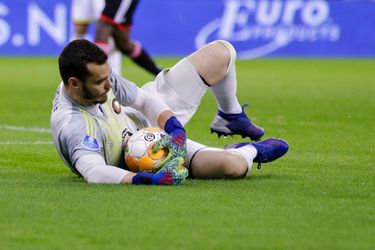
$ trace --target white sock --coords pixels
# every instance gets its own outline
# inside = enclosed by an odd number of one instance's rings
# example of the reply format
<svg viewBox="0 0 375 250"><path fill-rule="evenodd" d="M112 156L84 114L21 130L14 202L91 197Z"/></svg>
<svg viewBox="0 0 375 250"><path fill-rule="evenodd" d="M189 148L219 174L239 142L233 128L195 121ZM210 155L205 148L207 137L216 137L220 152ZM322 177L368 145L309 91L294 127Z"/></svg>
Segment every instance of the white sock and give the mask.
<svg viewBox="0 0 375 250"><path fill-rule="evenodd" d="M244 157L247 162L248 166L248 173L251 171L253 163L253 159L256 157L257 153L257 152L256 148L249 144L249 145L244 146L239 148L231 148L227 150L230 151L231 151L239 154Z"/></svg>
<svg viewBox="0 0 375 250"><path fill-rule="evenodd" d="M218 108L223 112L227 114L237 114L242 112L242 108L238 101L236 94L237 90L236 70L234 64L232 64L230 69L226 76L218 83L210 88L210 89L214 96L218 104Z"/></svg>

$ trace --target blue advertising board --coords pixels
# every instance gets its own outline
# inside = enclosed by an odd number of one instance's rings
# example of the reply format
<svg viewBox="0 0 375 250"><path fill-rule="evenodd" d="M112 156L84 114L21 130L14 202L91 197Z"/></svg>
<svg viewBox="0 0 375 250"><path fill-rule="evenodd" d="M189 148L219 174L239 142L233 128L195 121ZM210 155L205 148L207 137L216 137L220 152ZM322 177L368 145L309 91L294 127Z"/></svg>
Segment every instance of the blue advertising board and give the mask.
<svg viewBox="0 0 375 250"><path fill-rule="evenodd" d="M153 55L166 56L180 56L188 54L207 43L216 39L224 39L229 41L237 48L239 58L248 59L262 57L375 57L375 0L203 0L143 0L139 5L135 13L132 34L134 38L142 42ZM69 41L72 32L70 0L0 0L0 56L32 56L57 55ZM91 36L95 27L90 27Z"/></svg>

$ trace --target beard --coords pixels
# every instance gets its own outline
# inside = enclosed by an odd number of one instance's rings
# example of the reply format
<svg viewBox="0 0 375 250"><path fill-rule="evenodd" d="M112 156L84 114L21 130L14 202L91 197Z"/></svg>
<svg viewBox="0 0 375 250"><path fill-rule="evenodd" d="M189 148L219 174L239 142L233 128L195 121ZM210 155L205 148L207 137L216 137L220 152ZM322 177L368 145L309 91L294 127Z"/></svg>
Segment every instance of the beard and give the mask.
<svg viewBox="0 0 375 250"><path fill-rule="evenodd" d="M87 88L86 84L82 84L83 96L86 99L91 100L93 104L102 104L106 102L108 98L107 93L103 94L104 95L99 95L95 93L93 93L93 91Z"/></svg>
<svg viewBox="0 0 375 250"><path fill-rule="evenodd" d="M103 104L107 101L108 97L107 94L104 95L99 98L101 99L97 99L93 100L93 104Z"/></svg>

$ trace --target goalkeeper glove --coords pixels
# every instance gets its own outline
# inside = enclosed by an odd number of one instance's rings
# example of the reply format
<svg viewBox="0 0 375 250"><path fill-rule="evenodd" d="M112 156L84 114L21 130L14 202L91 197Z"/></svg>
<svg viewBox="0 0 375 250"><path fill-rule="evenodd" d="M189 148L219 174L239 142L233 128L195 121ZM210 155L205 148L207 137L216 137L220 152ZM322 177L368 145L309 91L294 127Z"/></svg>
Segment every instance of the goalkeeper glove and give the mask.
<svg viewBox="0 0 375 250"><path fill-rule="evenodd" d="M174 158L167 162L162 169L161 169L155 174L142 172L138 173L134 176L132 180L132 184L143 185L163 185L182 184L185 180L188 175L188 171L183 165L184 160L181 158Z"/></svg>
<svg viewBox="0 0 375 250"><path fill-rule="evenodd" d="M155 143L153 147L153 152L155 153L163 148L168 149L168 154L163 160L159 162L153 167L154 171L158 171L161 168L172 159L176 158L180 158L184 159L186 154L186 134L183 125L179 122L175 116L171 116L167 121L164 129L169 135L164 136L163 138Z"/></svg>
<svg viewBox="0 0 375 250"><path fill-rule="evenodd" d="M177 158L181 158L184 159L186 154L186 144L181 147L177 146L173 141L173 138L169 135L167 134L153 145L153 152L155 153L164 148L168 150L168 154L167 155L164 159L160 161L153 167L154 171L158 171L161 168L171 159Z"/></svg>
<svg viewBox="0 0 375 250"><path fill-rule="evenodd" d="M183 166L184 160L182 157L175 157L177 158L170 159L158 173L160 172L167 171L168 171L173 174L172 175L173 184L183 184L188 175L188 170Z"/></svg>
<svg viewBox="0 0 375 250"><path fill-rule="evenodd" d="M154 168L156 171L164 165L169 159L181 157L184 158L186 153L186 134L182 124L178 121L176 117L172 116L167 121L164 129L169 135L164 136L163 138L155 143L153 147L153 152L155 153L165 147L168 151L168 155L164 159L164 160L159 162Z"/></svg>

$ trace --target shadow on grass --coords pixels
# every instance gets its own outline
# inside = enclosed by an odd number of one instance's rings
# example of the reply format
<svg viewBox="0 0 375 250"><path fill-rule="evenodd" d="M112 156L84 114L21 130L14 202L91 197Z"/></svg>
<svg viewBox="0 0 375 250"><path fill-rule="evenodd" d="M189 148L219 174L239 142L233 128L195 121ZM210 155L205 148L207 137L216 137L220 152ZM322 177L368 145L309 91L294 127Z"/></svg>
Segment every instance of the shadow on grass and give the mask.
<svg viewBox="0 0 375 250"><path fill-rule="evenodd" d="M188 178L183 186L188 186L192 187L196 184L200 186L203 185L218 185L219 183L227 185L231 183L235 185L240 184L247 184L263 182L273 181L285 181L285 178L291 178L281 174L261 173L263 174L252 174L244 178L236 179L199 179L193 178L195 179ZM70 174L64 175L55 175L52 181L56 182L56 184L65 185L70 185L99 186L112 186L118 184L90 184L86 182L83 178Z"/></svg>
<svg viewBox="0 0 375 250"><path fill-rule="evenodd" d="M270 181L284 181L287 176L281 174L267 173L265 174L252 174L244 178L236 179L196 179L198 178L191 179L187 179L187 184L192 183L205 183L209 184L222 182L223 183L236 183L234 184L245 183L261 182Z"/></svg>
<svg viewBox="0 0 375 250"><path fill-rule="evenodd" d="M83 178L73 175L58 175L60 176L56 176L55 181L60 184L87 184L87 183Z"/></svg>
<svg viewBox="0 0 375 250"><path fill-rule="evenodd" d="M268 180L272 179L272 180L284 178L284 177L278 175L270 174L258 174L254 175L251 175L245 179L252 181L261 181Z"/></svg>

